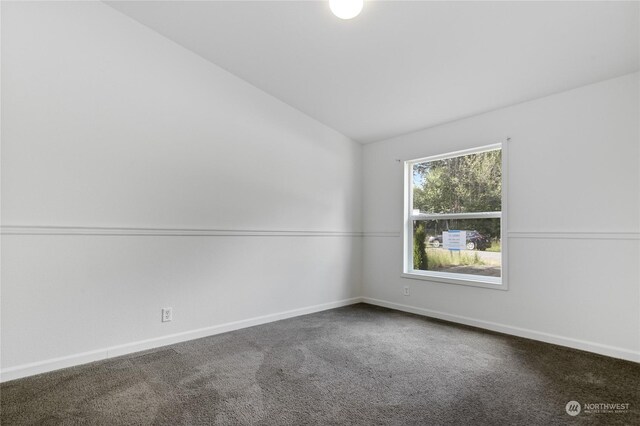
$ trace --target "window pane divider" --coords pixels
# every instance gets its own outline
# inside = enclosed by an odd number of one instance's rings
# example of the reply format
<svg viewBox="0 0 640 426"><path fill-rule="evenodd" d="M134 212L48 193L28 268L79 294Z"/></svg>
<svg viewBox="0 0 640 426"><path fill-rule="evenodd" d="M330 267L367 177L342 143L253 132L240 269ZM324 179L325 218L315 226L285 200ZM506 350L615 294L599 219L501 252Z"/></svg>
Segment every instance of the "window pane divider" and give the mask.
<svg viewBox="0 0 640 426"><path fill-rule="evenodd" d="M497 212L484 212L462 213L449 213L435 214L427 213L413 214L410 216L412 220L427 220L450 219L471 219L494 218L501 218L503 213L499 211Z"/></svg>

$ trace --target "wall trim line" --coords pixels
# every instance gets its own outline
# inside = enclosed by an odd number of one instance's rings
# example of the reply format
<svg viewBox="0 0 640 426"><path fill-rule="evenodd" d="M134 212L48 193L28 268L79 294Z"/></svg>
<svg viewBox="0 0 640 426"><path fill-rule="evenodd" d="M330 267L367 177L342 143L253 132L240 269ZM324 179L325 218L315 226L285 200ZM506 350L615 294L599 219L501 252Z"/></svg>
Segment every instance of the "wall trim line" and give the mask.
<svg viewBox="0 0 640 426"><path fill-rule="evenodd" d="M249 236L278 237L358 237L381 238L398 238L402 236L402 232L390 231L335 231L313 230L280 230L238 229L210 228L152 228L118 227L64 226L18 225L5 225L0 228L2 235L57 235L112 236L180 236L245 237ZM610 240L640 240L640 232L630 231L623 232L619 231L588 232L580 231L508 231L508 238L515 239L587 239Z"/></svg>
<svg viewBox="0 0 640 426"><path fill-rule="evenodd" d="M94 350L20 365L0 370L0 382L5 382L52 371L108 359L120 356L210 336L299 316L356 304L362 302L362 297L355 297L346 299L279 312L232 322L177 333Z"/></svg>
<svg viewBox="0 0 640 426"><path fill-rule="evenodd" d="M363 237L395 237L393 238L401 237L402 234L400 232L386 231L371 231L369 232L363 232Z"/></svg>
<svg viewBox="0 0 640 426"><path fill-rule="evenodd" d="M594 232L586 232L580 231L576 232L554 231L508 231L508 238L523 239L587 239L610 240L640 240L640 232L629 231L625 232L616 231Z"/></svg>
<svg viewBox="0 0 640 426"><path fill-rule="evenodd" d="M557 239L555 240L567 239L625 240L640 240L640 232L630 231L605 231L601 232L569 231L509 231L506 236L511 239ZM362 233L364 237L402 237L402 232L391 232L387 231L373 232L366 231Z"/></svg>
<svg viewBox="0 0 640 426"><path fill-rule="evenodd" d="M365 303L411 313L427 317L439 319L511 335L594 353L635 362L640 363L640 352L618 347L543 332L487 321L472 318L398 303L367 297L361 299Z"/></svg>
<svg viewBox="0 0 640 426"><path fill-rule="evenodd" d="M254 236L277 237L360 237L364 234L359 231L333 231L311 230L264 230L242 229L208 229L186 228L145 228L123 227L100 227L78 226L16 226L10 225L1 227L1 235L68 235L101 236L221 236L232 236L239 237Z"/></svg>

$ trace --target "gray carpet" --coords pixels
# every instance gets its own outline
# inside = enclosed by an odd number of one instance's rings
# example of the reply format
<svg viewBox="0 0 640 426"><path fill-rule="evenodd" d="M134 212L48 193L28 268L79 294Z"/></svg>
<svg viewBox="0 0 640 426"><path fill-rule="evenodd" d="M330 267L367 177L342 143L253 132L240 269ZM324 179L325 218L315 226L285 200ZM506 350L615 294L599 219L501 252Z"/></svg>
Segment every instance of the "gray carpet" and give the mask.
<svg viewBox="0 0 640 426"><path fill-rule="evenodd" d="M2 425L24 424L185 425L211 424L222 425L462 425L640 424L640 365L606 357L361 304L259 326L6 383L0 387ZM571 418L564 409L570 399L583 403L629 403L629 409L618 413L583 413Z"/></svg>

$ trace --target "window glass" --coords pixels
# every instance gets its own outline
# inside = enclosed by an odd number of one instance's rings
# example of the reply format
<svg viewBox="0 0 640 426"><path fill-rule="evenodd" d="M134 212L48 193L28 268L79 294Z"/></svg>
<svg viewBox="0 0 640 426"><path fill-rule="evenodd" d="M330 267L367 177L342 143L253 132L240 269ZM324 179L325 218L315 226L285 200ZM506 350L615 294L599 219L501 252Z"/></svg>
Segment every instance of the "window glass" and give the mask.
<svg viewBox="0 0 640 426"><path fill-rule="evenodd" d="M456 219L434 220L419 220L413 221L413 264L415 270L477 275L482 276L500 277L502 263L500 218L489 218L487 219Z"/></svg>
<svg viewBox="0 0 640 426"><path fill-rule="evenodd" d="M413 210L422 213L452 213L495 212L501 210L501 150L493 150L473 154L438 160L415 163L412 167L413 195Z"/></svg>

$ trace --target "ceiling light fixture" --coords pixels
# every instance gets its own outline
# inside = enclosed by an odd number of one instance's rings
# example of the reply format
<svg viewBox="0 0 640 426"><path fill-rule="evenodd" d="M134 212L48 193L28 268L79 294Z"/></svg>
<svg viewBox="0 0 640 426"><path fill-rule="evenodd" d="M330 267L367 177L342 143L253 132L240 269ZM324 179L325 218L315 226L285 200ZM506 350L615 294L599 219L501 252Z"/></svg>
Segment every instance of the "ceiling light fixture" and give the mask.
<svg viewBox="0 0 640 426"><path fill-rule="evenodd" d="M363 7L363 0L330 0L329 2L330 8L333 14L342 19L351 19L355 17L362 11Z"/></svg>

